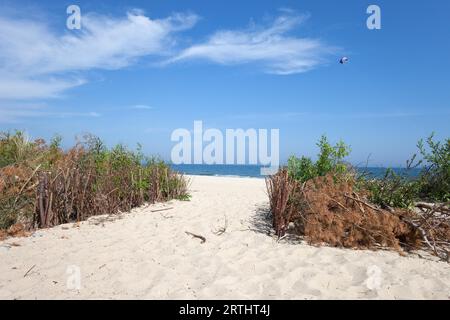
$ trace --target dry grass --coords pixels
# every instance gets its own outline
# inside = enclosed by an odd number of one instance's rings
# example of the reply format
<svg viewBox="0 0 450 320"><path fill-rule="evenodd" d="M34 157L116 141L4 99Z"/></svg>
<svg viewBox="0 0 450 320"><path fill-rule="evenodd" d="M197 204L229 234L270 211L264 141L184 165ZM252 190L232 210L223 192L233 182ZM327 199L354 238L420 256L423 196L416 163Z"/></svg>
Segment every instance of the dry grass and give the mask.
<svg viewBox="0 0 450 320"><path fill-rule="evenodd" d="M0 229L7 229L18 222L28 228L49 227L68 222L85 220L91 216L123 212L142 205L147 202L151 203L186 197L188 181L181 175L173 171L164 162L143 157L139 152L132 152L120 145L108 150L100 141L91 137L86 141L65 152L55 144L47 145L42 140L30 142L17 135L4 135L0 140L0 154L3 165L0 169Z"/></svg>

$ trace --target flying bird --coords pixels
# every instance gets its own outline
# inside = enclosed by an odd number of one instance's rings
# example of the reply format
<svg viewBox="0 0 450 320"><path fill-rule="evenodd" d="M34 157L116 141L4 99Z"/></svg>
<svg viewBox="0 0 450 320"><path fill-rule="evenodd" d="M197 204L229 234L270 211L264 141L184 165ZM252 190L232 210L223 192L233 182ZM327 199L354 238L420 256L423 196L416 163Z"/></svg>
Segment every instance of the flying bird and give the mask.
<svg viewBox="0 0 450 320"><path fill-rule="evenodd" d="M349 58L347 57L342 57L339 62L341 63L339 64L346 64L349 60Z"/></svg>

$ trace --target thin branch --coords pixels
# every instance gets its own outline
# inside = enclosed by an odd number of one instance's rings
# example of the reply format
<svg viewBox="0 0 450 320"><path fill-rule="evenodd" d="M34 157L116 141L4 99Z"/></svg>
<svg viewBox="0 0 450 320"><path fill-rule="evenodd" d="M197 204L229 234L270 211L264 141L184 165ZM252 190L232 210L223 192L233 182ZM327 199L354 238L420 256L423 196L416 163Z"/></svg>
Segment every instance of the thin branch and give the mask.
<svg viewBox="0 0 450 320"><path fill-rule="evenodd" d="M186 231L185 232L186 234L191 236L195 238L197 238L201 240L201 244L205 243L206 242L206 238L200 235L197 235L193 233Z"/></svg>

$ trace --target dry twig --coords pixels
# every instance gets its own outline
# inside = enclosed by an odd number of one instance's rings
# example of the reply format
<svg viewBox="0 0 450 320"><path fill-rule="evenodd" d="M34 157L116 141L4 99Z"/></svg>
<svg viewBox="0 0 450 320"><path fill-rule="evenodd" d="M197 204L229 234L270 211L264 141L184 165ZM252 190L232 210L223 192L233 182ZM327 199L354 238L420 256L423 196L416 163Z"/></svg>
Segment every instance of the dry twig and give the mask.
<svg viewBox="0 0 450 320"><path fill-rule="evenodd" d="M193 233L186 231L185 232L186 234L191 236L195 238L197 238L201 240L201 244L205 243L206 242L206 238L200 235L197 235Z"/></svg>
<svg viewBox="0 0 450 320"><path fill-rule="evenodd" d="M34 268L36 265L33 265L24 275L23 277L25 278Z"/></svg>

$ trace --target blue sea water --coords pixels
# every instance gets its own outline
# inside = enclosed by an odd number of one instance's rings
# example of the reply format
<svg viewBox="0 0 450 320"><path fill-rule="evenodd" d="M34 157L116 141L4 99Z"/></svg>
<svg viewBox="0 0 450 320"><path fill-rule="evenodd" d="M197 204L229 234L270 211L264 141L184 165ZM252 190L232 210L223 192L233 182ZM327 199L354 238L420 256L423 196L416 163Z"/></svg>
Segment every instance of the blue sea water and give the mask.
<svg viewBox="0 0 450 320"><path fill-rule="evenodd" d="M252 177L263 178L260 173L261 166L257 165L173 165L172 163L171 167L175 170L182 173L190 175L220 176Z"/></svg>
<svg viewBox="0 0 450 320"><path fill-rule="evenodd" d="M261 174L261 170L262 166L258 165L186 165L176 165L172 164L171 167L175 170L182 173L190 175L220 176L252 177L259 178L265 178ZM365 168L356 168L359 172L368 174L370 177L377 178L383 178L386 172L387 168L379 167L371 167ZM407 176L408 177L415 177L419 175L421 169L410 169L408 170L404 168L392 168L395 173Z"/></svg>

